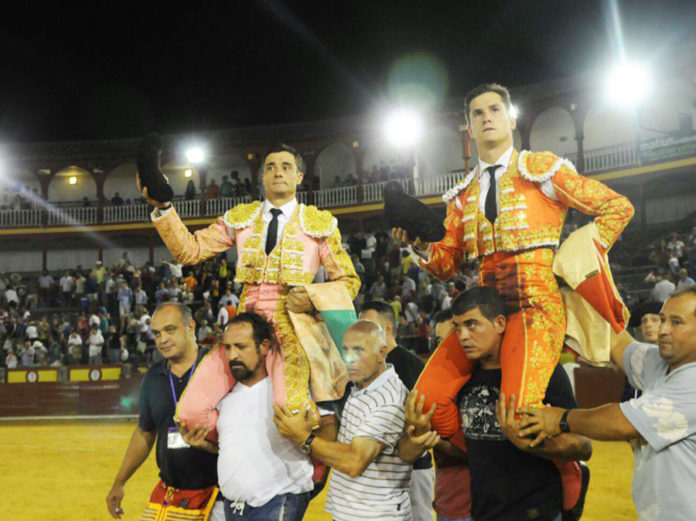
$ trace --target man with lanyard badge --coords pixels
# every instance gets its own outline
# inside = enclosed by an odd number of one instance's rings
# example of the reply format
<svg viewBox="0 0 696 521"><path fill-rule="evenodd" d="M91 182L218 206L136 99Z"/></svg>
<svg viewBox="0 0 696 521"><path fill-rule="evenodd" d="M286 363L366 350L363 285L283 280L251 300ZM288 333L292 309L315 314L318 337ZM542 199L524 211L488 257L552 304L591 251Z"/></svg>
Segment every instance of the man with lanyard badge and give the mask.
<svg viewBox="0 0 696 521"><path fill-rule="evenodd" d="M225 518L222 503L215 501L218 494L217 484L216 455L191 447L185 443L174 421L176 405L199 361L205 353L198 348L195 339L195 322L188 307L179 303L170 302L159 305L152 317L152 329L158 350L164 359L150 367L143 380L140 395L140 409L139 418L120 469L106 498L107 507L113 518L120 519L124 513L121 503L125 493L124 485L146 459L155 443L160 479L152 493L144 515L163 520L169 519L169 514L175 514L178 520L187 519L205 521L210 520L221 521Z"/></svg>

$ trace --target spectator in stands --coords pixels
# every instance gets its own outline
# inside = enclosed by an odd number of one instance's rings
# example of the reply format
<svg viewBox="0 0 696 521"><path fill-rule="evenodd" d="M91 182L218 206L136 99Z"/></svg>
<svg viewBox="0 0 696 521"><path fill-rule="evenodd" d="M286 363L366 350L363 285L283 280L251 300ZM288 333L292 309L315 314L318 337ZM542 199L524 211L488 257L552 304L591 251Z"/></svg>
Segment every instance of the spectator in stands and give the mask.
<svg viewBox="0 0 696 521"><path fill-rule="evenodd" d="M230 288L231 282L227 287L224 295L220 299L218 303L220 307L229 306L231 303L236 309L239 305L239 297L233 292L231 286Z"/></svg>
<svg viewBox="0 0 696 521"><path fill-rule="evenodd" d="M155 291L154 298L155 296L156 305L158 306L165 302L169 300L169 292L166 286L166 282L160 282L159 287L157 291Z"/></svg>
<svg viewBox="0 0 696 521"><path fill-rule="evenodd" d="M570 411L554 407L538 409L523 408L520 435L535 437L534 443L538 444L547 437L562 432L578 433L599 440L630 440L638 438L640 449L635 451L635 461L632 485L633 498L639 518L659 521L696 519L696 505L693 500L693 480L689 478L696 467L696 351L696 288L690 287L676 292L667 299L661 311L662 321L659 332L659 346L638 343L626 332L613 336L611 346L611 360L624 370L632 385L643 392L640 398L618 404L613 403L592 409L578 409Z"/></svg>
<svg viewBox="0 0 696 521"><path fill-rule="evenodd" d="M207 187L206 191L208 199L216 199L220 196L219 187L216 183L215 179L211 179L210 183Z"/></svg>
<svg viewBox="0 0 696 521"><path fill-rule="evenodd" d="M85 207L90 207L92 206L90 200L87 198L89 197L83 197L82 202L82 206Z"/></svg>
<svg viewBox="0 0 696 521"><path fill-rule="evenodd" d="M671 280L672 276L668 273L661 275L657 275L655 278L655 285L652 291L652 296L653 300L660 302L665 302L669 295L674 292L676 288L675 284Z"/></svg>
<svg viewBox="0 0 696 521"><path fill-rule="evenodd" d="M204 343L205 340L212 335L212 328L208 324L208 320L203 319L200 324L197 335L197 342L200 344Z"/></svg>
<svg viewBox="0 0 696 521"><path fill-rule="evenodd" d="M130 313L132 301L133 293L124 280L120 285L118 292L119 313L119 317L123 320L125 320L125 317Z"/></svg>
<svg viewBox="0 0 696 521"><path fill-rule="evenodd" d="M305 414L293 414L285 409L276 408L275 423L283 436L306 448L316 458L333 468L325 509L331 513L335 521L352 521L356 519L412 520L410 499L408 494L412 465L398 457L397 445L404 429L404 406L407 390L392 367L386 365L387 341L381 328L375 323L365 320L359 320L348 328L343 339L343 354L352 384L342 412L337 443L312 436L312 419ZM379 476L378 489L373 476Z"/></svg>
<svg viewBox="0 0 696 521"><path fill-rule="evenodd" d="M35 363L35 356L36 352L31 342L27 340L24 344L19 354L21 361L21 367L32 367Z"/></svg>
<svg viewBox="0 0 696 521"><path fill-rule="evenodd" d="M124 201L123 200L120 196L118 191L117 190L111 200L112 205L116 206L120 206L123 205Z"/></svg>
<svg viewBox="0 0 696 521"><path fill-rule="evenodd" d="M10 309L16 309L19 305L19 298L17 293L14 287L10 285L5 291L4 295L4 299L5 303Z"/></svg>
<svg viewBox="0 0 696 521"><path fill-rule="evenodd" d="M138 286L134 293L134 303L136 307L140 306L145 308L147 306L148 298L147 294L142 287Z"/></svg>
<svg viewBox="0 0 696 521"><path fill-rule="evenodd" d="M89 363L91 365L97 365L102 364L102 352L105 341L99 328L98 325L92 325L89 336L87 340L88 347Z"/></svg>
<svg viewBox="0 0 696 521"><path fill-rule="evenodd" d="M32 342L38 340L39 336L39 330L37 324L35 320L30 320L27 325L25 331L24 335L26 339Z"/></svg>
<svg viewBox="0 0 696 521"><path fill-rule="evenodd" d="M332 188L337 188L343 186L343 183L339 175L336 175L334 179L333 185Z"/></svg>
<svg viewBox="0 0 696 521"><path fill-rule="evenodd" d="M14 369L18 367L18 360L14 350L10 350L5 358L5 365L6 365L8 369Z"/></svg>
<svg viewBox="0 0 696 521"><path fill-rule="evenodd" d="M668 252L679 260L680 262L684 256L684 251L685 245L683 241L681 241L677 232L673 232L670 242L666 246Z"/></svg>
<svg viewBox="0 0 696 521"><path fill-rule="evenodd" d="M230 320L236 316L237 312L237 307L231 302L226 305L220 304L216 323L220 325L224 329Z"/></svg>
<svg viewBox="0 0 696 521"><path fill-rule="evenodd" d="M696 285L696 281L690 277L689 277L687 269L682 268L679 272L679 279L677 285L677 289L688 288Z"/></svg>
<svg viewBox="0 0 696 521"><path fill-rule="evenodd" d="M369 297L373 300L382 300L386 299L387 295L387 288L384 279L384 275L379 275L377 279L370 287L368 291Z"/></svg>
<svg viewBox="0 0 696 521"><path fill-rule="evenodd" d="M242 196L246 195L250 195L252 191L251 188L251 184L250 179L246 178L243 181L243 188L241 193L239 194ZM314 189L314 190L318 190L318 178L315 177L314 180L317 185Z"/></svg>
<svg viewBox="0 0 696 521"><path fill-rule="evenodd" d="M196 196L196 189L193 180L189 180L186 187L184 196L186 200L194 200Z"/></svg>
<svg viewBox="0 0 696 521"><path fill-rule="evenodd" d="M222 175L222 181L220 185L220 197L232 197L236 194L236 190L234 186L230 182L227 175Z"/></svg>
<svg viewBox="0 0 696 521"><path fill-rule="evenodd" d="M44 269L41 275L38 279L40 305L43 307L47 307L51 304L49 302L52 289L54 285L54 280L48 271Z"/></svg>
<svg viewBox="0 0 696 521"><path fill-rule="evenodd" d="M82 361L82 344L83 346L82 338L76 330L72 330L68 339L67 343L68 351L68 364L73 365L79 365Z"/></svg>
<svg viewBox="0 0 696 521"><path fill-rule="evenodd" d="M391 365L400 379L409 391L413 389L424 367L424 363L420 358L397 343L396 336L397 321L391 306L383 302L377 301L363 303L359 317L360 319L372 321L381 327L385 334L387 348L386 363ZM429 453L414 461L409 493L413 515L415 521L432 521L433 516L432 501L432 495L434 480L434 474L432 460Z"/></svg>

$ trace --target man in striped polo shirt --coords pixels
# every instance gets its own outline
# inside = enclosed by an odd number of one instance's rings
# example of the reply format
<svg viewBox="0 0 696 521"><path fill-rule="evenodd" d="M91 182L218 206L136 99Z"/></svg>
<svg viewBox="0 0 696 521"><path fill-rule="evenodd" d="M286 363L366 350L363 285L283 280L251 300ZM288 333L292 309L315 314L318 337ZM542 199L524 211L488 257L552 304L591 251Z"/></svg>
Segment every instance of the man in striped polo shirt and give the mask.
<svg viewBox="0 0 696 521"><path fill-rule="evenodd" d="M276 408L275 422L281 434L294 441L333 469L325 508L336 521L353 521L363 519L372 519L384 521L412 520L411 506L408 494L412 465L399 458L397 446L405 427L404 408L407 390L392 367L384 362L388 350L385 334L380 326L367 320L358 320L345 333L342 344L343 356L353 385L348 395L341 417L337 443L314 437L311 433L311 422L307 415L294 415L286 408Z"/></svg>

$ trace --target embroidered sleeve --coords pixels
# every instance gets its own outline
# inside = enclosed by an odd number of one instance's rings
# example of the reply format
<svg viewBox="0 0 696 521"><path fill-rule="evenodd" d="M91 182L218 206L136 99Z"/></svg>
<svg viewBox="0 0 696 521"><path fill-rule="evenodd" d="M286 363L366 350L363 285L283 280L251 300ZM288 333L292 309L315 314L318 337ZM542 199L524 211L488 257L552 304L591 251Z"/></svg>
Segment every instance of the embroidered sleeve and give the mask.
<svg viewBox="0 0 696 521"><path fill-rule="evenodd" d="M342 246L341 236L338 227L335 227L332 233L325 239L321 241L319 252L322 265L326 268L331 281L339 281L344 283L352 299L355 299L359 291L361 284L360 278L356 273L352 262L349 256Z"/></svg>
<svg viewBox="0 0 696 521"><path fill-rule="evenodd" d="M197 264L231 248L234 244L234 240L224 222L223 218L219 218L217 222L206 228L197 231L191 234L174 209L153 221L154 225L165 244L176 261L185 265Z"/></svg>
<svg viewBox="0 0 696 521"><path fill-rule="evenodd" d="M562 164L551 179L557 196L561 203L574 208L588 215L597 216L594 220L598 230L602 244L607 251L613 245L629 222L634 213L634 209L629 200L598 181L582 176L576 172L571 163L564 160Z"/></svg>
<svg viewBox="0 0 696 521"><path fill-rule="evenodd" d="M464 257L465 252L464 229L461 212L457 207L456 198L448 204L447 213L444 223L446 230L446 234L443 240L439 242L430 244L432 246L428 263L422 262L421 266L434 276L441 280L449 280L457 271Z"/></svg>

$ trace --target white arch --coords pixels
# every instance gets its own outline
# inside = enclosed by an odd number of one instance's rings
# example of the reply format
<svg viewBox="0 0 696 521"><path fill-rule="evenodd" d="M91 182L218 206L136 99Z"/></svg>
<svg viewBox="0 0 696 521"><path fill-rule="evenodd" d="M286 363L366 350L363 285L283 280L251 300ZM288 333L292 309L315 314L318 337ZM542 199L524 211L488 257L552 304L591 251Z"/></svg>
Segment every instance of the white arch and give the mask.
<svg viewBox="0 0 696 521"><path fill-rule="evenodd" d="M533 122L530 133L530 146L531 150L540 151L550 151L560 156L565 156L569 154L573 154L577 152L577 144L575 138L575 126L571 114L563 108L556 106L547 109L538 115Z"/></svg>
<svg viewBox="0 0 696 521"><path fill-rule="evenodd" d="M91 173L83 168L76 166L70 166L57 172L51 180L48 186L48 200L51 202L77 202L86 197L91 201L95 201L97 196L97 185ZM70 178L75 178L75 184L70 183Z"/></svg>
<svg viewBox="0 0 696 521"><path fill-rule="evenodd" d="M125 201L130 198L133 201L140 198L135 179L138 166L134 163L124 163L116 167L109 172L105 178L104 191L104 197L110 201L114 196L117 191L120 197Z"/></svg>
<svg viewBox="0 0 696 521"><path fill-rule="evenodd" d="M352 174L357 180L356 161L353 152L349 147L341 143L334 143L324 148L317 157L314 166L314 175L320 179L320 188L331 188L335 185L334 181L336 176L339 176L342 182L345 182L348 174Z"/></svg>

